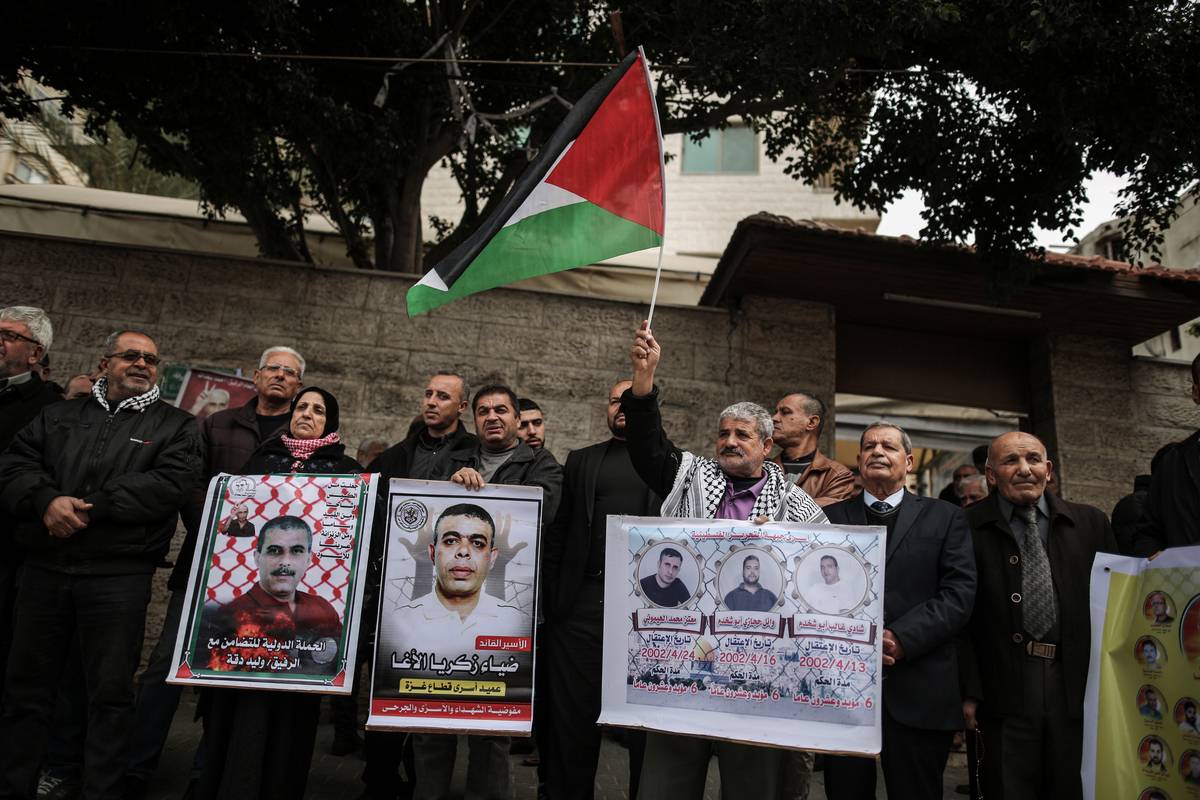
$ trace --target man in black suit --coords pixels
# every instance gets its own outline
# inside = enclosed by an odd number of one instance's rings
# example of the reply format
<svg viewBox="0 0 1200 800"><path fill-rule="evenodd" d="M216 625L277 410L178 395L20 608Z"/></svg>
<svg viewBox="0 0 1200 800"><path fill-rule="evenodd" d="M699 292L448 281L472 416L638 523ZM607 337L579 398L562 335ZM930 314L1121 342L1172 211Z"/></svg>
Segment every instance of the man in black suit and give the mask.
<svg viewBox="0 0 1200 800"><path fill-rule="evenodd" d="M1200 430L1163 453L1161 466L1153 474L1149 490L1134 537L1134 551L1136 555L1149 556L1165 548L1190 545L1200 543ZM1191 398L1200 406L1200 355L1191 364L1192 379Z"/></svg>
<svg viewBox="0 0 1200 800"><path fill-rule="evenodd" d="M632 381L617 382L608 393L607 419L611 439L569 453L565 465L563 494L555 520L546 532L542 572L547 639L550 728L556 734L545 738L546 797L587 800L592 798L601 742L600 729L594 724L600 713L605 549L607 515L656 516L661 502L637 475L630 460L625 440L625 417L621 409L621 397ZM631 782L635 782L635 759L631 757Z"/></svg>
<svg viewBox="0 0 1200 800"><path fill-rule="evenodd" d="M1089 584L1096 552L1117 552L1116 542L1104 513L1093 507L1065 501L1045 490L1052 467L1043 444L1031 434L1015 432L999 436L991 445L986 477L996 490L966 512L972 530L979 584L967 639L962 650L964 716L969 729L980 727L984 743L983 796L991 798L1081 797L1082 711L1090 652Z"/></svg>
<svg viewBox="0 0 1200 800"><path fill-rule="evenodd" d="M943 774L953 736L962 723L955 636L969 620L976 586L975 565L964 510L944 501L908 493L904 481L913 463L909 436L898 426L880 421L867 427L861 436L858 463L864 486L863 495L825 507L832 524L879 525L887 527L883 642L882 765L889 800L934 800L943 797ZM867 800L875 797L876 771L874 759L833 755L826 758L825 781L828 800Z"/></svg>

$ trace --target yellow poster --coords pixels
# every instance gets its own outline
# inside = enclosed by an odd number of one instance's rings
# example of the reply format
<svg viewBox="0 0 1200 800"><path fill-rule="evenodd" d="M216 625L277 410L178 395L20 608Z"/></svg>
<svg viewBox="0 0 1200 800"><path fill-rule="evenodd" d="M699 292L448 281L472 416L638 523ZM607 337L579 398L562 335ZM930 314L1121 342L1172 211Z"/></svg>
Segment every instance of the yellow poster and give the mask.
<svg viewBox="0 0 1200 800"><path fill-rule="evenodd" d="M1091 585L1092 649L1085 705L1083 783L1086 797L1098 800L1177 800L1200 797L1200 546L1167 550L1153 560L1100 554L1094 562Z"/></svg>

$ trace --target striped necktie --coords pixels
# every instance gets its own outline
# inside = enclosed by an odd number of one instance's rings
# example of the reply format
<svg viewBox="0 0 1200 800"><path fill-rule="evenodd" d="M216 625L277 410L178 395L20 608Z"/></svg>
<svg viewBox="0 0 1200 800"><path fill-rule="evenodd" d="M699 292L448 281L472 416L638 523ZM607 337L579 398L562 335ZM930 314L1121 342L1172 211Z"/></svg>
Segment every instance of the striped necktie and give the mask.
<svg viewBox="0 0 1200 800"><path fill-rule="evenodd" d="M1024 535L1018 540L1022 564L1022 611L1024 627L1033 638L1040 640L1057 622L1057 606L1050 563L1039 533L1036 506L1018 508L1019 516L1026 522Z"/></svg>

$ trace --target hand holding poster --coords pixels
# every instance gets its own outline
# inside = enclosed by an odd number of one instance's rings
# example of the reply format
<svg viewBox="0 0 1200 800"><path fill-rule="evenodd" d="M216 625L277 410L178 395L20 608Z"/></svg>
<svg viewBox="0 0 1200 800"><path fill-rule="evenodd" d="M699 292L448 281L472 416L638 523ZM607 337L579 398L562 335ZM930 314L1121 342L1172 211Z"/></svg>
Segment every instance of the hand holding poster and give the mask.
<svg viewBox="0 0 1200 800"><path fill-rule="evenodd" d="M187 685L234 686L345 694L352 690L345 671L354 663L363 586L359 566L367 555L377 475L320 476L320 475L217 476L211 484L185 602L185 616L175 646L176 671L167 681Z"/></svg>
<svg viewBox="0 0 1200 800"><path fill-rule="evenodd" d="M600 723L804 749L869 754L879 753L881 679L884 528L774 523L760 526L738 521L667 518L609 517L605 581L604 670Z"/></svg>
<svg viewBox="0 0 1200 800"><path fill-rule="evenodd" d="M1109 798L1165 799L1200 796L1200 630L1200 546L1166 550L1154 560L1099 554L1093 566L1091 581L1092 650L1085 700L1083 771L1084 797L1102 800Z"/></svg>
<svg viewBox="0 0 1200 800"><path fill-rule="evenodd" d="M485 733L529 734L532 717L534 626L542 492L536 487L490 485L474 492L452 483L393 479L388 500L388 524L368 728Z"/></svg>

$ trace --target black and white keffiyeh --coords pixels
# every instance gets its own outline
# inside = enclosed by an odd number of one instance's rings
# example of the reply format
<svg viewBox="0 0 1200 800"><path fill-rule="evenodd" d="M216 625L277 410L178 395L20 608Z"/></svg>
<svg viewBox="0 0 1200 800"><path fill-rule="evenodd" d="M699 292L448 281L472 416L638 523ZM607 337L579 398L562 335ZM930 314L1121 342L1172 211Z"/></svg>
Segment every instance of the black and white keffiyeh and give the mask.
<svg viewBox="0 0 1200 800"><path fill-rule="evenodd" d="M672 487L661 507L662 516L714 519L726 492L728 482L717 461L684 452ZM756 499L748 520L763 516L773 521L785 522L828 523L827 518L820 506L804 491L789 481L783 470L772 462L766 461L763 466L768 479Z"/></svg>
<svg viewBox="0 0 1200 800"><path fill-rule="evenodd" d="M107 398L107 377L102 377L92 386L92 395L110 415L117 413L125 409L140 413L144 411L147 407L159 399L160 393L158 386L154 386L147 392L133 397L127 398L119 403L115 409L111 408Z"/></svg>

